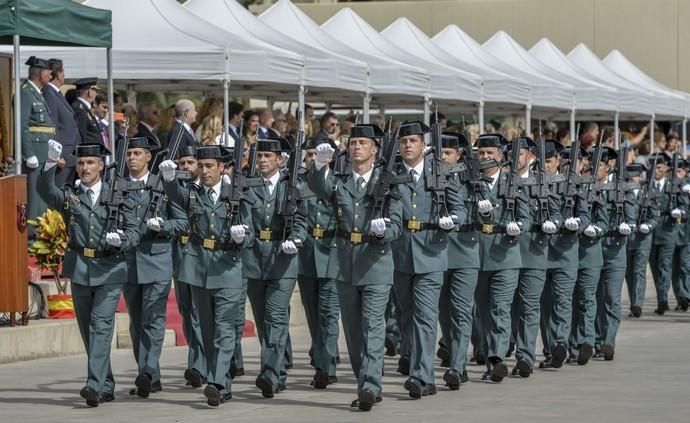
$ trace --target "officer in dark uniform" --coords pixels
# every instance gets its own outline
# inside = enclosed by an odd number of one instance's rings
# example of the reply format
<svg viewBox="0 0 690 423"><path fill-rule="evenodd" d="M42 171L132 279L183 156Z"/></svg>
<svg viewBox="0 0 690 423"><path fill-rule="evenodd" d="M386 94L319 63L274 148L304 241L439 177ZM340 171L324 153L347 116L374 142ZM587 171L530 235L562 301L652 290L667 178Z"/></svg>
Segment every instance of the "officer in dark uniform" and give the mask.
<svg viewBox="0 0 690 423"><path fill-rule="evenodd" d="M78 98L72 104L77 121L78 126L81 137L81 143L99 144L103 144L102 131L98 119L91 111L93 102L97 93L100 90L97 84L98 80L94 77L80 79L75 82Z"/></svg>

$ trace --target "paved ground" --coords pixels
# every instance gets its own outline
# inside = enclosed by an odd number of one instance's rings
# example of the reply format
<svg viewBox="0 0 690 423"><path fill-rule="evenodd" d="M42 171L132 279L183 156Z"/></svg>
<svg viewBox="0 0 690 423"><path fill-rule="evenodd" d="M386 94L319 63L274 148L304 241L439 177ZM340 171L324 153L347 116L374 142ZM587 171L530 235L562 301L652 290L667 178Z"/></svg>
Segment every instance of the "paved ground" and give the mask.
<svg viewBox="0 0 690 423"><path fill-rule="evenodd" d="M129 351L113 352L113 366L117 379L116 401L94 409L86 408L78 393L83 384L86 371L84 355L0 365L0 422L150 422L274 422L313 421L348 422L374 418L382 422L452 421L479 422L654 422L687 422L690 414L690 314L672 312L660 318L652 313L654 299L650 298L643 319L623 321L614 362L595 361L586 366L566 366L558 371L536 371L530 379L508 378L500 386L480 381L483 368L469 365L471 381L456 392L449 392L442 384L442 371L437 371L438 395L417 401L410 400L402 387L404 378L396 373L397 358L387 358L383 400L369 415L350 409L349 404L355 396L355 384L345 355L339 370L340 383L318 392L308 385L313 373L307 362L308 336L305 328L295 328L292 333L296 356L296 367L291 372L286 391L272 399L263 399L254 385L258 367L256 338L244 340L248 374L238 379L234 386L233 399L216 410L206 407L201 389L193 390L184 386L183 374L186 350L180 347L165 350L162 358L164 391L145 400L127 395L136 375L134 363Z"/></svg>

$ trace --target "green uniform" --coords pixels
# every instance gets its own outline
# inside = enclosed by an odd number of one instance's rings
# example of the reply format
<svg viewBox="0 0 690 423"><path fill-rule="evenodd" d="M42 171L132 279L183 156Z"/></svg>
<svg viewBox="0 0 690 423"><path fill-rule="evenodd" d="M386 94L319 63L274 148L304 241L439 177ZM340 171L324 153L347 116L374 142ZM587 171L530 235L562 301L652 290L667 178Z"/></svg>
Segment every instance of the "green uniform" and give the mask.
<svg viewBox="0 0 690 423"><path fill-rule="evenodd" d="M646 278L647 265L652 247L653 236L653 232L646 234L639 232L639 225L637 231L629 237L627 244L626 274L625 279L627 286L631 306L643 307L645 302ZM653 201L646 211L646 222L639 222L640 225L644 223L650 226L652 231L656 228L658 211ZM634 193L635 203L639 210L641 206L640 202L643 196L643 192L647 188L643 188L638 190ZM653 191L647 195L654 195Z"/></svg>
<svg viewBox="0 0 690 423"><path fill-rule="evenodd" d="M385 328L385 312L393 282L393 258L391 242L400 236L402 222L400 201L390 198L387 216L391 221L381 238L370 235L369 223L372 218L374 199L365 195L366 189L357 190L353 174L335 176L325 165L320 171L310 172L307 176L309 187L321 200L333 202L337 217L336 238L339 265L338 290L343 327L351 365L358 382L358 393L368 390L380 397L382 389L382 382ZM370 177L366 184L372 183Z"/></svg>
<svg viewBox="0 0 690 423"><path fill-rule="evenodd" d="M77 321L88 358L88 375L86 386L101 394L113 394L115 383L110 364L110 352L115 320L115 311L120 297L123 284L127 281L127 272L124 253L138 244L140 235L133 213L125 207L123 215L123 227L124 235L122 245L118 248L108 246L105 241L107 219L109 208L101 204L101 200L107 197L109 188L103 181L100 196L92 205L85 186L74 187L68 184L58 189L54 183L56 166L46 170L38 169L37 190L49 207L60 211L65 221L68 234L68 244L63 261L62 273L71 280L72 293Z"/></svg>
<svg viewBox="0 0 690 423"><path fill-rule="evenodd" d="M678 305L677 309L687 309L688 300L690 300L690 227L687 216L683 216L677 246L674 253L671 282L675 298ZM684 193L680 195L687 201L689 195ZM688 184L687 180L683 183Z"/></svg>

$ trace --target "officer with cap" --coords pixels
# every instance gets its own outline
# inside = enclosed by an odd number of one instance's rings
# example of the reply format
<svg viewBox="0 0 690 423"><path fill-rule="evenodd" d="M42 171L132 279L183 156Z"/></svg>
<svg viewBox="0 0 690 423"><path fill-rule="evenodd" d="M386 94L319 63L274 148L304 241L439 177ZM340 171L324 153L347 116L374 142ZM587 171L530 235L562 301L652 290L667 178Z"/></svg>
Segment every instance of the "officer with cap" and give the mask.
<svg viewBox="0 0 690 423"><path fill-rule="evenodd" d="M77 121L82 143L94 143L103 144L102 132L98 120L91 110L93 102L99 90L100 90L97 84L98 80L94 77L80 79L74 82L78 93L78 97L72 104Z"/></svg>
<svg viewBox="0 0 690 423"><path fill-rule="evenodd" d="M657 225L657 217L658 211L655 206L655 198L656 194L646 183L633 191L635 206L638 210L638 217L634 232L629 237L627 244L627 252L625 281L627 285L630 302L630 317L640 318L645 301L647 265L652 247L653 232ZM647 179L652 178L650 170L643 164L638 163L627 166L627 173L632 181L640 183L642 173L646 174Z"/></svg>
<svg viewBox="0 0 690 423"><path fill-rule="evenodd" d="M224 146L197 146L196 153L201 185L191 184L185 187L175 181L177 164L170 160L163 161L159 167L166 191L171 201L181 205L189 217L189 240L182 248L183 255L178 272L178 280L192 286L192 298L199 316L207 370L204 376L208 383L204 391L209 406L217 406L232 398L231 388L232 380L229 371L235 345L235 326L240 308L243 273L243 250L250 248L254 240L254 235L250 205L251 199L240 203L239 216L233 216L230 207L221 195L230 188L228 178L222 177L226 160L231 154ZM197 379L185 375L189 382L195 383Z"/></svg>
<svg viewBox="0 0 690 423"><path fill-rule="evenodd" d="M530 212L527 220L523 221L525 233L519 239L522 266L519 272L519 278L512 305L512 331L515 342L516 365L511 373L525 378L531 376L536 359L536 343L539 330L540 300L545 283L549 241L550 235L556 232L562 221L558 194L552 190L550 179L554 174L548 174L546 164L535 163L537 144L529 137L520 137L511 143L514 148L518 144L520 148L519 168L518 172L523 181L542 177L545 190L542 194L536 182L525 187L525 194L529 194L528 204ZM544 140L543 144L545 161L557 159L561 144L554 140ZM535 167L542 168L545 175L541 175L539 170L535 171ZM546 201L546 210L541 207L542 201Z"/></svg>
<svg viewBox="0 0 690 423"><path fill-rule="evenodd" d="M348 150L353 170L345 174L334 174L327 165L333 158L334 150L327 142L318 146L313 171L307 174L309 188L322 200L331 202L336 210L337 219L336 240L339 261L338 292L344 332L351 364L358 386L358 397L350 405L366 412L381 400L385 329L385 312L393 280L393 258L391 242L400 236L402 223L401 206L393 187L393 195L387 197L382 212L375 208L376 198L366 193L382 173L374 167L383 134L378 126L361 124L351 128Z"/></svg>
<svg viewBox="0 0 690 423"><path fill-rule="evenodd" d="M159 362L165 336L167 301L173 275L172 243L180 233L187 231L188 227L187 216L179 205L170 202L164 197L157 206L153 216L146 216L154 194L149 188L129 191L130 204L134 211L141 236L139 245L126 253L128 280L123 289L123 293L130 318L129 332L132 339L134 356L138 366L138 375L135 381L136 388L129 393L146 399L151 392L158 392L162 390L160 379L160 366ZM130 138L126 157L130 180L146 186L150 178L149 167L152 157L151 150L159 148L155 141L146 137Z"/></svg>
<svg viewBox="0 0 690 423"><path fill-rule="evenodd" d="M180 269L180 264L184 256L183 251L191 236L188 230L179 235L177 242L173 242L173 265L175 294L178 306L178 310L182 319L182 328L188 347L187 367L184 374L187 384L195 388L201 387L206 381L206 364L198 312L192 300L192 286L185 282L180 281L178 276ZM199 177L199 169L196 157L196 146L187 146L180 149L177 163L181 172L189 172L188 178L184 180L178 179L183 186L193 186L197 190L202 184Z"/></svg>
<svg viewBox="0 0 690 423"><path fill-rule="evenodd" d="M247 292L252 308L259 337L261 341L261 371L255 382L265 398L272 398L274 394L285 389L287 374L285 354L289 325L289 304L298 274L298 248L306 238L306 215L304 207L300 208L294 217L294 222L287 239L283 239L285 218L278 214L280 203L283 199L288 181L287 175L281 172L279 168L283 160L281 153L293 151L290 144L285 138L269 138L258 140L258 166L264 185L250 189L257 201L251 207L253 231L258 234L252 249L245 252L245 274L247 278Z"/></svg>
<svg viewBox="0 0 690 423"><path fill-rule="evenodd" d="M477 143L479 161L495 164L483 166L482 173L485 179L482 189L483 199L477 203L477 212L481 225L480 238L480 268L475 296L478 324L481 334L482 351L486 354L487 371L482 377L497 383L502 381L508 374L508 369L504 361L509 348L511 329L511 306L518 281L521 264L520 246L517 237L521 236L529 219L528 203L523 193L516 192L514 198L507 195L509 188L507 175L501 173L499 165L503 159L503 148L508 141L500 134L485 134L479 136Z"/></svg>
<svg viewBox="0 0 690 423"><path fill-rule="evenodd" d="M127 275L125 253L137 245L140 237L135 216L127 207L122 206L122 230L107 232L109 207L100 201L108 196L109 186L100 179L105 166L103 157L109 153L99 144L83 144L76 147L77 162L76 170L80 180L73 186L68 184L59 189L54 183L56 164L60 157L63 145L51 139L48 143L47 160L37 180L37 190L51 208L59 211L64 218L68 234L68 243L63 262L63 274L71 280L72 294L77 321L88 358L88 376L86 384L80 393L89 407L97 407L100 403L114 400L115 383L110 364L110 352L115 321L115 312Z"/></svg>
<svg viewBox="0 0 690 423"><path fill-rule="evenodd" d="M48 146L48 140L55 138L56 131L55 125L41 91L44 86L50 81L51 71L49 61L32 56L24 63L29 66L28 77L22 84L20 88L20 107L22 154L23 165L22 172L27 175L29 219L35 219L46 211L48 206L38 193L36 189L37 179L40 173L39 164L47 160ZM29 227L30 236L33 237L34 227Z"/></svg>
<svg viewBox="0 0 690 423"><path fill-rule="evenodd" d="M316 389L323 389L328 385L336 382L336 361L339 330L339 307L337 290L338 262L335 237L336 221L335 211L330 202L313 196L305 200L308 234L299 253L299 274L298 281L300 294L312 340L311 351L316 372L312 384ZM334 142L329 139L325 131L321 131L318 135L307 142L302 147L305 152L305 165L309 171L315 171L313 167L317 145L328 143L333 149L337 148Z"/></svg>
<svg viewBox="0 0 690 423"><path fill-rule="evenodd" d="M420 121L402 123L398 131L400 153L402 161L397 167L397 174L411 174L411 181L398 186L401 196L403 230L400 237L391 243L395 265L394 280L394 290L401 310L399 323L401 330L401 357L409 360L409 377L403 385L412 398L418 399L423 396L436 394L437 390L434 381L434 357L439 299L445 272L448 268L447 257L448 233L456 227L456 221L466 221L466 210L464 200L459 195L457 190L446 189L446 204L437 204L434 192L428 188L428 179L432 177L432 166L426 159L424 134L430 132L430 128Z"/></svg>

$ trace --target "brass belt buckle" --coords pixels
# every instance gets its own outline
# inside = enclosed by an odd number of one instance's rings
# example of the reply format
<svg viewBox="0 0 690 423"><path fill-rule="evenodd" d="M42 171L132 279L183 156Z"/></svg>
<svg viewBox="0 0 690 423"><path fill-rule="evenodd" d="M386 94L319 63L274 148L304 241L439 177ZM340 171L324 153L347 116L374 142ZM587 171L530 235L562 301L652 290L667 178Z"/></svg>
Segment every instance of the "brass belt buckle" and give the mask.
<svg viewBox="0 0 690 423"><path fill-rule="evenodd" d="M83 254L85 257L94 258L95 258L95 253L96 253L95 249L88 248L84 248L83 250Z"/></svg>
<svg viewBox="0 0 690 423"><path fill-rule="evenodd" d="M324 229L322 228L314 227L316 228L312 228L312 235L315 239L319 239L323 238L324 234Z"/></svg>
<svg viewBox="0 0 690 423"><path fill-rule="evenodd" d="M217 242L213 239L204 239L203 242L203 247L207 249L211 250L215 249L215 242Z"/></svg>
<svg viewBox="0 0 690 423"><path fill-rule="evenodd" d="M485 234L492 234L494 231L494 225L492 224L482 224L482 227L481 232Z"/></svg>
<svg viewBox="0 0 690 423"><path fill-rule="evenodd" d="M420 220L414 219L409 219L407 225L407 229L411 230L412 231L417 231L421 230L422 223Z"/></svg>
<svg viewBox="0 0 690 423"><path fill-rule="evenodd" d="M268 229L265 229L260 231L259 238L261 240L270 240L272 235L272 231Z"/></svg>
<svg viewBox="0 0 690 423"><path fill-rule="evenodd" d="M179 240L180 244L185 245L187 244L189 240L189 236L185 235L181 235Z"/></svg>
<svg viewBox="0 0 690 423"><path fill-rule="evenodd" d="M362 233L358 232L351 232L350 237L350 242L354 244L358 244L362 243Z"/></svg>

